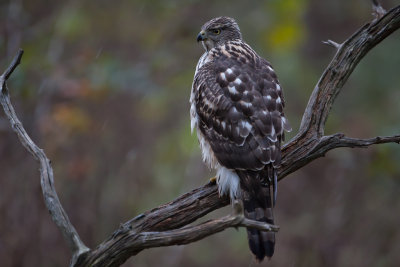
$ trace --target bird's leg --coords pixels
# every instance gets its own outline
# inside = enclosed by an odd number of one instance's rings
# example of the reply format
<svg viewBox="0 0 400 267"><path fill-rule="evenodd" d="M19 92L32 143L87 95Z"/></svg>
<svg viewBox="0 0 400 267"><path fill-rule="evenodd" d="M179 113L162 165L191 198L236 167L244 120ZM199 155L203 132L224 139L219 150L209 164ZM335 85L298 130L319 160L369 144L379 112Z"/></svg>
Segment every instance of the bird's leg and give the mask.
<svg viewBox="0 0 400 267"><path fill-rule="evenodd" d="M233 211L233 215L237 216L240 215L245 216L243 215L244 213L243 208L243 204L241 200L235 199L235 201L234 199L232 203Z"/></svg>

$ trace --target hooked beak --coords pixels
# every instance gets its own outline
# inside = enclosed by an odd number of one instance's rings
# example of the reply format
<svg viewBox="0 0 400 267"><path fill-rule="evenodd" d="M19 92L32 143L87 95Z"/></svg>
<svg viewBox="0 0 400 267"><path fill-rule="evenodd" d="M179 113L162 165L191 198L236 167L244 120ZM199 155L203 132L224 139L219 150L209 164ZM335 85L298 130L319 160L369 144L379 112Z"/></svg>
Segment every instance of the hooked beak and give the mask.
<svg viewBox="0 0 400 267"><path fill-rule="evenodd" d="M197 42L203 41L207 40L206 32L203 30L198 34L197 38Z"/></svg>

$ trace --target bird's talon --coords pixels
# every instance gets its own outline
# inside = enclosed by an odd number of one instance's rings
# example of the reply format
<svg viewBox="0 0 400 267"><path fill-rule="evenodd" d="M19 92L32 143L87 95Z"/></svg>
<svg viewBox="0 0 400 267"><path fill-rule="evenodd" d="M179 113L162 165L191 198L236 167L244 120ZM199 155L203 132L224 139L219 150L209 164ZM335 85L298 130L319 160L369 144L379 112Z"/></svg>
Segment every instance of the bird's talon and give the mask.
<svg viewBox="0 0 400 267"><path fill-rule="evenodd" d="M210 184L216 184L217 179L215 175L214 177L210 178L209 181Z"/></svg>

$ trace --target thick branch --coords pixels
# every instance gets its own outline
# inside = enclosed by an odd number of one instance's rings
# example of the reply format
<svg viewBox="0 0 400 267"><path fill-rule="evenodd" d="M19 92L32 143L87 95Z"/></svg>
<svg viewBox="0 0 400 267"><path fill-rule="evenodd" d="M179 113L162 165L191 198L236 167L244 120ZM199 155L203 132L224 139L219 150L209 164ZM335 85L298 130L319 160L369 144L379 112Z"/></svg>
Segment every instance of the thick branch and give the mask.
<svg viewBox="0 0 400 267"><path fill-rule="evenodd" d="M239 211L231 215L219 219L207 221L195 226L188 226L178 229L168 231L156 232L137 232L133 230L129 230L124 234L114 238L106 245L100 246L81 262L76 266L118 266L124 262L129 257L136 254L145 249L156 247L176 245L182 245L197 241L206 237L222 231L228 228L235 227L247 227L254 228L265 231L272 231L276 232L280 229L278 226L251 220L245 218L241 209L241 205L236 203L235 205L240 206Z"/></svg>
<svg viewBox="0 0 400 267"><path fill-rule="evenodd" d="M207 221L195 226L186 227L174 230L161 232L143 232L137 235L134 231L131 236L133 240L132 241L140 244L144 244L144 246L139 245L133 246L142 249L154 247L188 244L219 232L229 228L245 227L254 228L265 231L272 231L277 232L280 227L257 221L250 220L241 215L230 215L219 219Z"/></svg>
<svg viewBox="0 0 400 267"><path fill-rule="evenodd" d="M339 147L363 147L378 143L399 142L399 136L368 139L352 139L340 134L323 137L323 131L326 119L337 95L340 91L357 64L368 51L394 31L400 27L400 6L391 10L382 18L364 26L338 47L338 51L318 82L311 96L302 121L299 133L283 147L283 157L282 164L279 170L279 178L281 179L290 173L304 166L313 160L324 155L327 151ZM145 214L133 222L131 226L136 232L147 231L154 226L158 231L173 229L168 226L179 227L187 224L209 212L221 206L227 205L228 201L224 198L221 203L218 197L215 185L206 185L187 194L174 201ZM117 236L112 237L102 244L91 253L90 257L101 250L106 254L107 248L123 245L129 231L122 229L128 229L129 222L119 229ZM132 255L137 254L131 250L138 249L133 246L123 249ZM193 197L202 196L197 205L193 202ZM104 266L114 266L110 264ZM78 266L87 266L83 264Z"/></svg>
<svg viewBox="0 0 400 267"><path fill-rule="evenodd" d="M383 17L379 20L365 25L343 43L335 56L327 68L322 75L313 92L304 114L298 135L302 135L310 131L314 131L323 136L324 126L331 108L336 97L340 92L343 86L358 63L372 48L400 27L400 5L390 11Z"/></svg>
<svg viewBox="0 0 400 267"><path fill-rule="evenodd" d="M14 131L22 144L33 156L40 164L41 184L44 199L46 206L50 213L53 220L61 231L73 254L73 260L82 254L83 254L90 250L84 245L75 229L71 223L58 198L54 185L53 171L49 161L42 149L41 149L34 143L25 130L22 124L19 120L11 103L6 82L7 80L15 69L20 63L23 54L23 50L20 50L10 65L4 73L0 77L0 102L9 121Z"/></svg>
<svg viewBox="0 0 400 267"><path fill-rule="evenodd" d="M400 5L388 12L381 18L363 26L340 46L335 56L320 78L310 98L303 117L298 134L286 144L282 147L283 156L279 175L280 179L309 163L313 158L308 156L319 143L323 137L325 124L332 106L337 96L341 91L343 86L354 69L361 59L376 45L400 27Z"/></svg>

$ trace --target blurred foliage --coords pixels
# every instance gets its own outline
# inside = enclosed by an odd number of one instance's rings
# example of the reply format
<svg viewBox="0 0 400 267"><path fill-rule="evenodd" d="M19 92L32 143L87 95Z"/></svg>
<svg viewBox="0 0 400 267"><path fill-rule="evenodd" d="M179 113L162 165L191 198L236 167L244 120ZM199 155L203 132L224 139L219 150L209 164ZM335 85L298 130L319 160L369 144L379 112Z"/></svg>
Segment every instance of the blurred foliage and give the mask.
<svg viewBox="0 0 400 267"><path fill-rule="evenodd" d="M0 65L5 68L20 46L25 50L23 60L9 83L13 102L26 129L53 162L57 189L62 202L85 243L92 248L106 238L124 221L146 210L167 202L187 191L203 184L213 175L202 162L195 134L190 134L188 100L196 62L204 50L194 39L202 24L214 16L227 15L237 19L245 40L274 65L284 89L287 104L286 113L294 129L288 138L295 134L311 91L335 51L320 42L329 39L341 42L371 18L370 2L363 0L346 1L312 0L227 1L97 0L45 1L7 0L0 2ZM396 266L400 264L399 198L400 180L400 151L396 145L381 145L364 150L338 149L291 175L280 183L276 220L282 229L277 236L276 255L265 266ZM0 114L0 266L67 266L70 254L58 230L53 224L43 203L36 163L22 147L12 132L4 115ZM342 132L355 137L398 134L400 117L399 33L395 33L369 53L360 63L338 97L327 124L326 133ZM202 266L247 266L255 264L249 252L244 229L230 230L189 245L148 250L129 260L124 266ZM206 217L214 218L230 212L229 206ZM385 8L394 7L396 0L381 1Z"/></svg>
<svg viewBox="0 0 400 267"><path fill-rule="evenodd" d="M300 47L306 37L305 23L302 23L302 18L306 10L306 6L309 1L305 0L290 0L286 1L271 1L271 3L265 2L266 9L271 9L275 11L272 12L271 27L265 29L265 32L263 33L265 45L267 47L275 53L282 53L286 54L288 50L294 50ZM282 18L286 18L283 21Z"/></svg>

